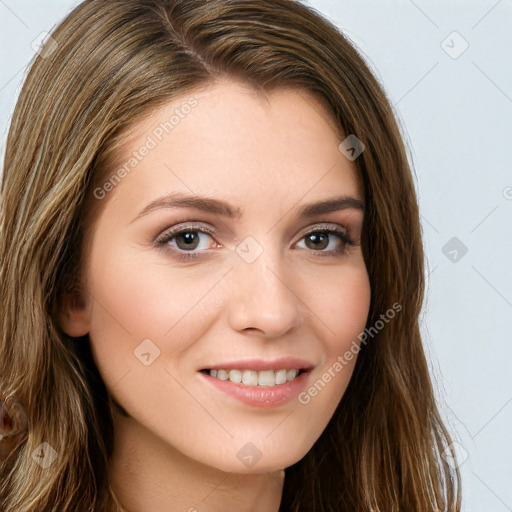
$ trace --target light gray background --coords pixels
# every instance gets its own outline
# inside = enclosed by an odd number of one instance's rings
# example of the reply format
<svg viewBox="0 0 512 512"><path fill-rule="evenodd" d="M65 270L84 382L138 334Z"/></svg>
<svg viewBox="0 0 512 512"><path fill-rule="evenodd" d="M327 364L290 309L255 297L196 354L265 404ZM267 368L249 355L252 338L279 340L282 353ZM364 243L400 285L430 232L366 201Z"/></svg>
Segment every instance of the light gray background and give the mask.
<svg viewBox="0 0 512 512"><path fill-rule="evenodd" d="M344 31L365 55L368 62L386 89L403 129L416 173L425 245L428 259L428 287L422 322L422 328L442 411L457 441L461 455L464 492L464 512L512 512L512 371L512 274L510 270L512 247L512 140L512 0L451 1L389 0L385 1L309 0L309 4L327 16ZM8 123L28 64L34 55L33 41L44 31L49 31L78 2L70 0L43 2L36 0L0 0L0 148L3 152Z"/></svg>

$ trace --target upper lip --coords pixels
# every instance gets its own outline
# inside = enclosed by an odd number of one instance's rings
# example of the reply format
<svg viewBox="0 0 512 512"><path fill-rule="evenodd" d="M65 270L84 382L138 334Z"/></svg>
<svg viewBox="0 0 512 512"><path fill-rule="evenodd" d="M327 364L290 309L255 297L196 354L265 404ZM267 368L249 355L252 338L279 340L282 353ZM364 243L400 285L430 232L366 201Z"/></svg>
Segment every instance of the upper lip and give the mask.
<svg viewBox="0 0 512 512"><path fill-rule="evenodd" d="M268 360L260 359L247 359L235 361L228 361L220 363L216 363L202 368L204 370L210 370L214 369L218 370L223 369L232 369L260 371L269 370L286 370L295 369L309 371L315 366L299 358L293 357L286 357L284 358Z"/></svg>

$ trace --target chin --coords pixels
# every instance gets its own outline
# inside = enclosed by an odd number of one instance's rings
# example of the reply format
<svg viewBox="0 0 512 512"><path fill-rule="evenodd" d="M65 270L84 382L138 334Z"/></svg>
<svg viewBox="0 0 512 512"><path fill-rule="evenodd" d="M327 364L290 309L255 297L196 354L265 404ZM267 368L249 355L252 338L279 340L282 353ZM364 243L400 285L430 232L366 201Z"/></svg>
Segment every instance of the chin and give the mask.
<svg viewBox="0 0 512 512"><path fill-rule="evenodd" d="M310 448L297 450L297 443L287 449L282 446L279 450L268 444L262 447L262 443L259 444L260 448L257 448L255 444L248 442L233 451L227 450L225 454L220 456L214 455L203 462L221 471L225 472L241 474L255 474L277 472L293 465L298 462L306 456Z"/></svg>

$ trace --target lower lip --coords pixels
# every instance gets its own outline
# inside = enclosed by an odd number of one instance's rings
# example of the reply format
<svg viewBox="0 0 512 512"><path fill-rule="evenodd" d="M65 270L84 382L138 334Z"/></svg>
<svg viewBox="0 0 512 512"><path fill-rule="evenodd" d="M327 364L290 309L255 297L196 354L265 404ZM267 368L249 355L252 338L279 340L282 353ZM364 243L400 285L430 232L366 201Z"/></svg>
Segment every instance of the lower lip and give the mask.
<svg viewBox="0 0 512 512"><path fill-rule="evenodd" d="M301 374L293 380L285 383L272 386L250 386L225 380L225 381L209 375L203 372L200 373L210 385L245 404L262 408L268 408L277 407L286 403L299 394L306 384L310 372L306 371Z"/></svg>

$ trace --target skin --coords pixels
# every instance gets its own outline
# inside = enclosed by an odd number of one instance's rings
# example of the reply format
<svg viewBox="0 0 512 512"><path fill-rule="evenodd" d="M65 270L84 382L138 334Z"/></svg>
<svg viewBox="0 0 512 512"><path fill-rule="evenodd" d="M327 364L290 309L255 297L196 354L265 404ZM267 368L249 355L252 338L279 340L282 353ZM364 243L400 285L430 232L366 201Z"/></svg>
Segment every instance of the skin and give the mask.
<svg viewBox="0 0 512 512"><path fill-rule="evenodd" d="M305 390L322 376L351 345L366 325L370 302L370 284L360 245L364 211L351 208L299 220L296 211L308 203L344 194L364 201L354 164L337 149L343 138L325 109L313 96L298 90L282 89L265 96L244 83L224 78L193 94L199 103L104 199L87 240L81 299L69 302L60 315L63 328L71 337L89 334L94 357L109 392L131 417L115 416L116 447L110 472L115 493L129 512L212 511L270 512L279 510L285 468L303 458L324 430L345 391L353 371L356 356L306 405L294 399L279 407L264 409L241 403L206 384L197 370L223 361L298 356L314 365ZM153 200L176 191L221 199L242 210L243 216L237 220L189 208L161 208L134 220L141 210ZM174 109L190 98L190 94L175 100L134 126L118 154L112 172L127 161L160 123L169 119ZM333 251L344 244L334 233L316 245L306 234L326 222L348 233L355 243L336 256ZM177 236L160 248L153 241L171 226L186 226L187 221L196 225L196 244ZM159 348L161 354L146 367L133 353L145 338ZM250 235L264 251L249 265L235 250ZM250 441L263 456L249 468L236 455ZM175 257L181 251L201 255L187 263ZM218 229L214 236L197 231L200 226Z"/></svg>

